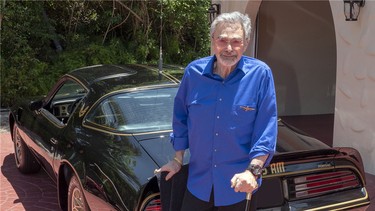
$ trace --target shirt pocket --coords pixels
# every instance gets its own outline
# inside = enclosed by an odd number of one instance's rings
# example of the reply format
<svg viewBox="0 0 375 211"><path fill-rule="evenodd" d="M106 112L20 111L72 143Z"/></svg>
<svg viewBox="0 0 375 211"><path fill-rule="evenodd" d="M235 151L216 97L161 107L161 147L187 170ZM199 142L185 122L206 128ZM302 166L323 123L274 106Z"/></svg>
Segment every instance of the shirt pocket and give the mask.
<svg viewBox="0 0 375 211"><path fill-rule="evenodd" d="M205 106L204 102L203 102L200 100L193 100L189 102L187 107L189 115L189 119L193 121L199 121L204 115L207 111L207 106Z"/></svg>
<svg viewBox="0 0 375 211"><path fill-rule="evenodd" d="M253 131L253 125L256 117L257 111L255 102L254 104L239 104L233 105L232 112L232 117L233 119L231 129L233 135L237 141L240 145L246 145L248 148L251 141L251 135ZM247 154L249 149L247 148L246 147Z"/></svg>
<svg viewBox="0 0 375 211"><path fill-rule="evenodd" d="M253 123L255 119L257 111L255 103L251 103L247 104L237 104L233 105L232 111L233 123L234 124L233 126L237 129L245 129L252 126Z"/></svg>
<svg viewBox="0 0 375 211"><path fill-rule="evenodd" d="M205 116L211 113L214 111L216 103L214 99L212 97L206 96L201 96L199 97L195 97L191 99L188 100L187 107L189 114L189 115L193 115L202 118L202 115Z"/></svg>

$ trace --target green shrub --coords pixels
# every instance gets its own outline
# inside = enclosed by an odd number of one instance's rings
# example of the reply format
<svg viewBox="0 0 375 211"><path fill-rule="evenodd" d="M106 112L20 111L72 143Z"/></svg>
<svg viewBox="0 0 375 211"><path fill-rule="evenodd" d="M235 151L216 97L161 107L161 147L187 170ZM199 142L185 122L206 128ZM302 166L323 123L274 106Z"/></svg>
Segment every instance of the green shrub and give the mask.
<svg viewBox="0 0 375 211"><path fill-rule="evenodd" d="M185 65L194 59L208 55L209 51L209 29L207 17L207 10L210 2L206 0L172 1L138 1L134 0L124 1L59 1L48 0L44 1L5 1L1 3L1 54L1 75L0 79L1 107L11 106L16 100L35 95L43 95L48 91L60 76L74 69L85 66L99 64L153 63L155 64L159 61L160 35L162 35L164 63ZM159 11L163 2L163 14Z"/></svg>

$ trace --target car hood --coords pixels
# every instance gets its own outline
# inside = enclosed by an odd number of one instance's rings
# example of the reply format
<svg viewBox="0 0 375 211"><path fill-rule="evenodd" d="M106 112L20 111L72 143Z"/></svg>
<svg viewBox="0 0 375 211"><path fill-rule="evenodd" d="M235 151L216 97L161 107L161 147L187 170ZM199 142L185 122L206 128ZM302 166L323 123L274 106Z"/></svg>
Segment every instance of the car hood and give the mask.
<svg viewBox="0 0 375 211"><path fill-rule="evenodd" d="M173 148L171 143L170 142L170 132L163 132L165 133L161 133L142 135L133 135L143 148L155 162L159 167L160 167L165 164L173 158L175 154L175 150Z"/></svg>

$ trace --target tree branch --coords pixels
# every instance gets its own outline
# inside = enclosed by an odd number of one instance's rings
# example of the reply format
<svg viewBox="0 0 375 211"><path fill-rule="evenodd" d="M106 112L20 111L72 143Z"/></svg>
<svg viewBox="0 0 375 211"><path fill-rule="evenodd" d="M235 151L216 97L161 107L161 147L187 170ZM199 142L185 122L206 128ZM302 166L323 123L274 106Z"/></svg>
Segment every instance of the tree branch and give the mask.
<svg viewBox="0 0 375 211"><path fill-rule="evenodd" d="M117 2L131 13L141 22L143 22L143 19L138 16L137 14L124 4L120 1L118 0L114 0Z"/></svg>

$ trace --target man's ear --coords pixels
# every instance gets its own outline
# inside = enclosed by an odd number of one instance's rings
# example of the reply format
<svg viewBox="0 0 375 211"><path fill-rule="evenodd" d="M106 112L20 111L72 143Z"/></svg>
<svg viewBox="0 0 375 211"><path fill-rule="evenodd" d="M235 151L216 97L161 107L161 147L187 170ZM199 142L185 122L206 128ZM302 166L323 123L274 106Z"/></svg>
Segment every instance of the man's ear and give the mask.
<svg viewBox="0 0 375 211"><path fill-rule="evenodd" d="M250 38L246 38L248 39L245 39L245 45L248 46L250 42Z"/></svg>
<svg viewBox="0 0 375 211"><path fill-rule="evenodd" d="M245 39L244 44L243 52L245 52L250 42L250 41L249 37L248 39Z"/></svg>

